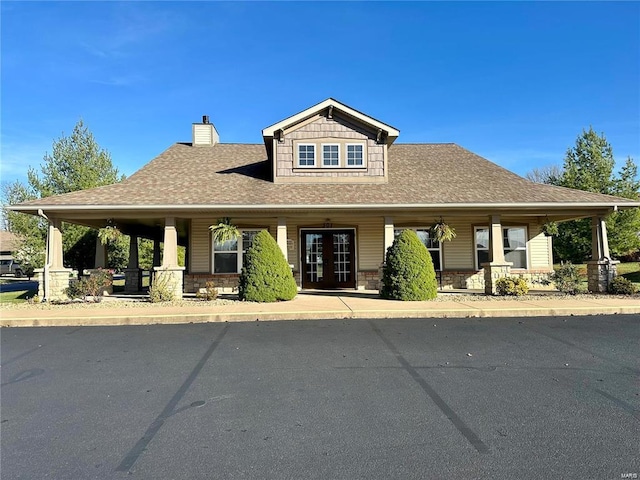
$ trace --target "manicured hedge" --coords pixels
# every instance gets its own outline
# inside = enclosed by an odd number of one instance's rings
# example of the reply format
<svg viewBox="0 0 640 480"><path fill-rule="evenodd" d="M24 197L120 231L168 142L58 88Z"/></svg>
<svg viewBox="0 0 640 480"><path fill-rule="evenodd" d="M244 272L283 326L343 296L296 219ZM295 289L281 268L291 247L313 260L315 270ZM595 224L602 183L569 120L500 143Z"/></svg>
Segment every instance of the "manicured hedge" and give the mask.
<svg viewBox="0 0 640 480"><path fill-rule="evenodd" d="M380 294L383 298L408 301L423 300L430 300L437 297L437 285L436 276L430 253L414 231L406 229L394 241L387 251L386 262L383 272L382 287Z"/></svg>
<svg viewBox="0 0 640 480"><path fill-rule="evenodd" d="M267 231L263 230L254 237L253 242L246 255L245 264L242 270L239 281L239 296L241 300L260 302L273 302L293 299L297 293L297 287L291 270L281 250L274 239Z"/></svg>

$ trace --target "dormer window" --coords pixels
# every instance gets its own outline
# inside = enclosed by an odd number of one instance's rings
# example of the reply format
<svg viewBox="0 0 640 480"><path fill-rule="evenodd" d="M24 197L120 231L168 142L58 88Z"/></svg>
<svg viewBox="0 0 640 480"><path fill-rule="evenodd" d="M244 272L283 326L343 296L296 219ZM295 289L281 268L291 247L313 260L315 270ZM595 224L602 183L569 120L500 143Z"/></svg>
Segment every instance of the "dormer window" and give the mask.
<svg viewBox="0 0 640 480"><path fill-rule="evenodd" d="M364 163L363 148L363 144L347 144L346 149L347 147L347 167L363 167Z"/></svg>
<svg viewBox="0 0 640 480"><path fill-rule="evenodd" d="M323 154L323 167L331 167L338 168L340 165L340 150L338 144L322 144Z"/></svg>
<svg viewBox="0 0 640 480"><path fill-rule="evenodd" d="M315 167L315 144L298 144L298 167Z"/></svg>

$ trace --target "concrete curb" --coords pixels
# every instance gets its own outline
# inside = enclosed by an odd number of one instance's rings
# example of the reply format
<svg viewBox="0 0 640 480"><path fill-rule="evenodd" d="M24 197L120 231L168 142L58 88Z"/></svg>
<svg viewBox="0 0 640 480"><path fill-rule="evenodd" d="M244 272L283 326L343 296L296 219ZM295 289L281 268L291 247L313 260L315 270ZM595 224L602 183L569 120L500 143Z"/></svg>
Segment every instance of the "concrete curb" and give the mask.
<svg viewBox="0 0 640 480"><path fill-rule="evenodd" d="M508 307L504 308L472 308L468 307L436 309L400 309L382 310L374 309L310 311L291 311L284 313L247 312L231 313L162 313L113 315L115 314L75 316L64 315L64 311L58 315L35 317L5 317L6 311L0 321L1 328L25 327L57 327L138 325L237 322L295 320L367 319L372 318L381 319L404 318L426 319L433 318L485 318L563 316L618 314L640 314L640 306L621 306L617 307L603 306L575 306L535 307L528 305L521 308Z"/></svg>

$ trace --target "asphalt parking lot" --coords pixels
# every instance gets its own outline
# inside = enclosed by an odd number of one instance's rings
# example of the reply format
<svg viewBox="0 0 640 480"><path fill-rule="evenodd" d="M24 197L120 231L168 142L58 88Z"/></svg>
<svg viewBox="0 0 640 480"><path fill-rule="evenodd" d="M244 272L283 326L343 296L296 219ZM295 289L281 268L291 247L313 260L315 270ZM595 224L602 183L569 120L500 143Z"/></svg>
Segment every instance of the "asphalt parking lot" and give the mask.
<svg viewBox="0 0 640 480"><path fill-rule="evenodd" d="M495 319L348 320L261 322L155 326L1 329L1 478L6 479L120 479L306 479L581 478L615 479L640 477L640 315Z"/></svg>

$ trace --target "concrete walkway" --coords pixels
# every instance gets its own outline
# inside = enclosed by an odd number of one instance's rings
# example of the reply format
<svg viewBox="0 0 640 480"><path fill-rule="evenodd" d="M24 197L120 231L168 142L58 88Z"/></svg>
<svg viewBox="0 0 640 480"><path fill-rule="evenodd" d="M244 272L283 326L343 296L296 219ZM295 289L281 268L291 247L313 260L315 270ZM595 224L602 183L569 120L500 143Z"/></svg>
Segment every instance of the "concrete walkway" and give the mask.
<svg viewBox="0 0 640 480"><path fill-rule="evenodd" d="M441 293L438 301L416 302L402 302L379 299L375 291L358 292L354 291L328 292L305 291L289 302L269 303L184 301L179 305L126 301L111 297L98 304L66 305L38 305L14 307L4 304L0 310L0 327L39 326L137 325L156 324L315 319L374 318L449 318L472 317L520 317L611 314L640 314L640 296L625 297L599 296L588 295L572 297L548 295L541 296L531 295L525 299L515 299L460 296Z"/></svg>

